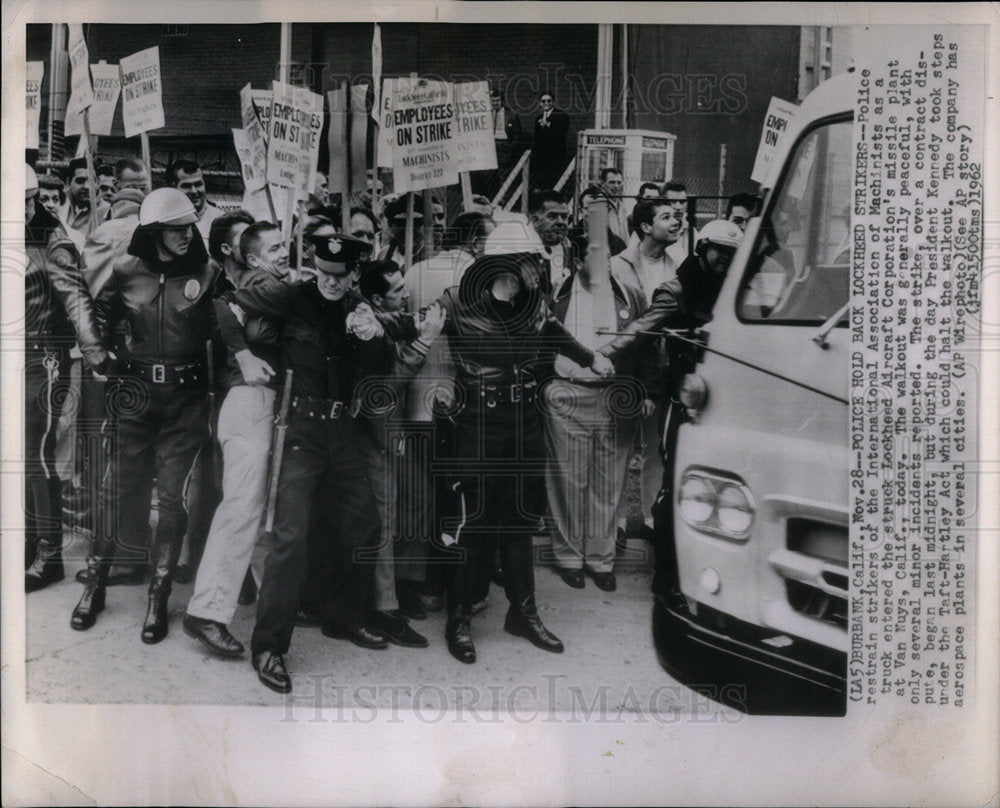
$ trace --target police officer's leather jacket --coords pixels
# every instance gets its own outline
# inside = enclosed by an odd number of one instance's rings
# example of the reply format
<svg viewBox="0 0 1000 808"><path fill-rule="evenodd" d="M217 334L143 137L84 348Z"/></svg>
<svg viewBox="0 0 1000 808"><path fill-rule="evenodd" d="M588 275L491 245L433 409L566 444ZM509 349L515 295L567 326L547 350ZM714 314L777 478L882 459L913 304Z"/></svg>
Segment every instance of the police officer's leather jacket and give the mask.
<svg viewBox="0 0 1000 808"><path fill-rule="evenodd" d="M47 340L76 340L82 353L90 365L99 371L105 370L107 357L95 319L94 304L80 271L78 252L61 223L40 205L36 204L34 217L25 227L25 245L28 262L25 277L25 334L28 339Z"/></svg>
<svg viewBox="0 0 1000 808"><path fill-rule="evenodd" d="M215 325L213 290L221 271L209 260L204 244L195 227L187 254L166 264L159 259L156 247L157 232L151 227L139 226L134 233L126 255L115 261L112 276L97 298L98 321L126 359L131 358L145 362L179 364L202 360L206 357L206 342L212 338Z"/></svg>
<svg viewBox="0 0 1000 808"><path fill-rule="evenodd" d="M553 314L541 289L523 289L509 302L499 300L492 294L490 280L498 267L480 258L466 272L459 287L446 290L441 300L447 311L445 329L460 381L478 383L496 382L506 384L524 380L524 371L533 377L550 362L551 352L558 352L587 368L594 362L594 353L579 343Z"/></svg>

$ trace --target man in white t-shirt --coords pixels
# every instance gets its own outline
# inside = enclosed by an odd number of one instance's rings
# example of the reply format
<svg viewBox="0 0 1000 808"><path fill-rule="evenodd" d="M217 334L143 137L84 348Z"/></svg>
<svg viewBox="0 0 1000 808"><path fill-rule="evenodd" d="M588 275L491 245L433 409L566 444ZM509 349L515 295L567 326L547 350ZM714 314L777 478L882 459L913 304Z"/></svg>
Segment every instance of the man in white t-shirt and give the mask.
<svg viewBox="0 0 1000 808"><path fill-rule="evenodd" d="M553 518L552 547L558 572L565 583L574 588L584 588L586 572L601 591L613 591L617 586L614 572L616 516L625 486L627 464L635 432L633 415L616 406L615 384L621 384L624 391L640 374L634 361L616 367L623 381L605 378L559 354L554 360L553 377L544 388L547 459L546 482L549 510ZM590 240L587 259L553 296L552 311L573 337L584 346L595 350L608 342L608 334L623 331L647 308L641 291L617 281L607 270L607 238L600 243ZM599 210L587 217L598 231L605 231L606 214ZM594 205L608 205L603 198Z"/></svg>
<svg viewBox="0 0 1000 808"><path fill-rule="evenodd" d="M673 259L678 266L689 254L689 238L694 237L690 242L696 244L699 236L696 228L689 237L689 224L687 218L687 206L688 196L685 184L678 181L670 181L665 184L661 190L661 197L667 200L671 205L680 227L676 242L668 248Z"/></svg>
<svg viewBox="0 0 1000 808"><path fill-rule="evenodd" d="M613 277L623 284L633 286L641 290L648 302L657 287L674 277L680 263L672 249L678 242L680 224L675 215L675 206L665 199L637 203L633 211L633 223L641 238L640 242L612 258L611 269ZM662 479L662 465L658 449L659 440L654 396L663 390L663 376L653 380L644 403L640 424L643 453L641 472L641 495L644 523L651 532L653 524L651 509L658 493ZM625 527L625 513L621 511L618 518L619 527ZM665 356L658 343L656 351Z"/></svg>

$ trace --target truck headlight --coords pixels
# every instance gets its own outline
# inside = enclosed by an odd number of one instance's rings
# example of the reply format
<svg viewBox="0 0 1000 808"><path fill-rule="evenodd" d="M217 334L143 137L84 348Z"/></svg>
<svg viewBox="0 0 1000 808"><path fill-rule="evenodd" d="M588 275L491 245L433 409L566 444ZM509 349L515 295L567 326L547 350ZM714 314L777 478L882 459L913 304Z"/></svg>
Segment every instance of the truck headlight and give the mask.
<svg viewBox="0 0 1000 808"><path fill-rule="evenodd" d="M715 508L716 497L713 489L704 479L695 476L685 477L681 485L678 496L678 506L684 521L693 526L697 526L706 522L711 518Z"/></svg>
<svg viewBox="0 0 1000 808"><path fill-rule="evenodd" d="M718 493L716 508L716 517L721 528L728 533L734 535L744 535L753 522L754 510L743 487L734 484L722 485Z"/></svg>
<svg viewBox="0 0 1000 808"><path fill-rule="evenodd" d="M755 508L749 488L738 477L715 473L699 468L688 468L682 475L677 495L677 511L684 522L696 530L729 539L742 540L748 538L755 514Z"/></svg>

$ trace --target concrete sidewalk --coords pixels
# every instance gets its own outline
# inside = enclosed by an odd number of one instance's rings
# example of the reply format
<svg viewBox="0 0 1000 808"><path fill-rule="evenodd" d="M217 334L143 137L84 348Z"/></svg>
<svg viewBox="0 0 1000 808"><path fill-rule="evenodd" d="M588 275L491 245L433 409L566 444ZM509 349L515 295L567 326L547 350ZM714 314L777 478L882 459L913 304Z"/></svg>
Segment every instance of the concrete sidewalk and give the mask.
<svg viewBox="0 0 1000 808"><path fill-rule="evenodd" d="M293 698L276 694L260 685L247 657L234 660L217 658L184 633L181 621L192 586L176 585L171 600L170 634L161 644L149 646L139 641L146 600L146 586L108 588L107 607L91 630L81 633L70 629L70 616L83 588L72 579L80 564L68 565L66 581L27 596L27 700L36 702L249 705L284 705L308 717L315 707L372 710L376 708L438 712L452 707L469 711L515 710L529 714L567 713L615 716L627 713L698 713L723 710L673 681L657 663L651 637L651 569L643 560L619 564L617 592L603 593L589 579L583 591L566 586L551 567L540 564L536 567L537 598L543 622L566 643L565 654L549 654L502 631L507 604L502 590L492 587L489 609L472 619L479 660L475 665L460 664L448 654L444 640L444 613L410 624L431 641L428 649L363 650L346 641L326 639L318 628L296 629L286 661L293 678ZM248 646L256 607L240 607L230 629Z"/></svg>

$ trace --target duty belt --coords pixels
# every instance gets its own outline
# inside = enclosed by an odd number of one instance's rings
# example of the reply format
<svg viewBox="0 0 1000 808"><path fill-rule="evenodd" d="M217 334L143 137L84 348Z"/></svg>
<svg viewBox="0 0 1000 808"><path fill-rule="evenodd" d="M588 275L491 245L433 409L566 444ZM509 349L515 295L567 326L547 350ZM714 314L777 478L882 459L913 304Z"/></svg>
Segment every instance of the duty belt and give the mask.
<svg viewBox="0 0 1000 808"><path fill-rule="evenodd" d="M124 371L145 381L155 384L184 386L207 381L204 361L199 360L185 363L161 363L147 362L127 357L123 362Z"/></svg>
<svg viewBox="0 0 1000 808"><path fill-rule="evenodd" d="M326 399L306 396L292 397L291 408L302 416L312 419L321 421L338 419L345 411L344 402L340 400Z"/></svg>
<svg viewBox="0 0 1000 808"><path fill-rule="evenodd" d="M477 402L481 405L491 408L495 407L499 404L511 404L522 403L529 404L534 401L537 387L537 382L533 379L526 381L507 384L488 383L473 379L467 379L462 381L469 393L468 399L471 405Z"/></svg>

